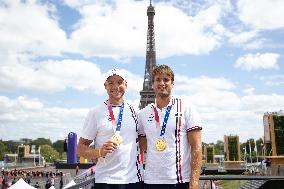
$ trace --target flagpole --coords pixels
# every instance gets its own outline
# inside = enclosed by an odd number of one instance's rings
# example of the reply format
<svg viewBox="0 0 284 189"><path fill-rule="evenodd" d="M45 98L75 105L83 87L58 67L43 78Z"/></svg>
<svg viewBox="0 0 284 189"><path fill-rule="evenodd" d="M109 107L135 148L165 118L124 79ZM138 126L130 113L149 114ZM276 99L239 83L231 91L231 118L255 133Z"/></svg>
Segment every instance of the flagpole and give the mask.
<svg viewBox="0 0 284 189"><path fill-rule="evenodd" d="M258 154L256 153L258 153L256 141L255 143L255 148L257 161L258 164Z"/></svg>
<svg viewBox="0 0 284 189"><path fill-rule="evenodd" d="M250 155L250 159L252 165L251 151L251 144L249 139L249 145Z"/></svg>

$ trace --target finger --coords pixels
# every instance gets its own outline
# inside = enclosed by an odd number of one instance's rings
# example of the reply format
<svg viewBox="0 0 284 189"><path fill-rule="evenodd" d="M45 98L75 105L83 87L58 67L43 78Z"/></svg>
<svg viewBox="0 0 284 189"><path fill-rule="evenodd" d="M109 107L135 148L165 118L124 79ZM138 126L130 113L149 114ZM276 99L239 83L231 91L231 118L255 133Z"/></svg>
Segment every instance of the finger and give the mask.
<svg viewBox="0 0 284 189"><path fill-rule="evenodd" d="M107 147L112 147L116 149L117 148L117 144L113 142L108 142L110 143L105 143L104 146Z"/></svg>
<svg viewBox="0 0 284 189"><path fill-rule="evenodd" d="M104 144L109 145L111 145L109 144L116 146L117 146L117 143L112 140L108 141Z"/></svg>
<svg viewBox="0 0 284 189"><path fill-rule="evenodd" d="M110 146L107 146L103 149L107 150L111 150L113 151L117 148L114 146L109 145Z"/></svg>

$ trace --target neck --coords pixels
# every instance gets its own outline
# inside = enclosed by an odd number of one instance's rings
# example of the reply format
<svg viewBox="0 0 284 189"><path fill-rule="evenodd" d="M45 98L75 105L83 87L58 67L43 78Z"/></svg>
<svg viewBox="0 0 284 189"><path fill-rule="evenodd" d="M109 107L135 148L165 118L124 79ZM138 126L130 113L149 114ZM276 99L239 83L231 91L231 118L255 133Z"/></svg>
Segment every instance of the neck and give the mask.
<svg viewBox="0 0 284 189"><path fill-rule="evenodd" d="M124 101L124 99L123 98L117 99L115 99L109 98L109 102L113 105L121 105Z"/></svg>
<svg viewBox="0 0 284 189"><path fill-rule="evenodd" d="M161 109L167 106L169 103L171 99L171 98L170 94L169 96L163 97L157 96L156 99L156 103L158 108Z"/></svg>

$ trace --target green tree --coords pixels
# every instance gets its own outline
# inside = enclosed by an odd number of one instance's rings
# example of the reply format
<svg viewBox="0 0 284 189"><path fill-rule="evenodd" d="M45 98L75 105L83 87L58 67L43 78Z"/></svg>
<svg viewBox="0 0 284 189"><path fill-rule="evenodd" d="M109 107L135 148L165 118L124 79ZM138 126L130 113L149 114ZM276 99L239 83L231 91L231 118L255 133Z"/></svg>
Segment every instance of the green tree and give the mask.
<svg viewBox="0 0 284 189"><path fill-rule="evenodd" d="M19 146L18 149L18 154L19 162L22 162L22 158L24 157L25 151L25 147L23 146Z"/></svg>
<svg viewBox="0 0 284 189"><path fill-rule="evenodd" d="M59 152L60 158L60 159L64 158L62 157L64 150L64 140L58 140L52 144L52 146L55 150Z"/></svg>
<svg viewBox="0 0 284 189"><path fill-rule="evenodd" d="M64 149L64 140L58 140L52 144L52 147L57 150L60 154L63 153Z"/></svg>
<svg viewBox="0 0 284 189"><path fill-rule="evenodd" d="M246 147L247 157L248 162L252 161L253 162L257 161L256 160L255 146L255 142L253 138L249 139L248 139L246 143Z"/></svg>
<svg viewBox="0 0 284 189"><path fill-rule="evenodd" d="M215 146L215 154L220 155L224 154L224 142L220 140L217 140L217 142Z"/></svg>
<svg viewBox="0 0 284 189"><path fill-rule="evenodd" d="M40 138L38 138L34 140L29 144L33 145L37 145L35 146L38 147L42 145L48 145L52 146L52 143L50 139Z"/></svg>
<svg viewBox="0 0 284 189"><path fill-rule="evenodd" d="M5 152L5 146L3 142L1 140L0 143L0 160L3 160Z"/></svg>
<svg viewBox="0 0 284 189"><path fill-rule="evenodd" d="M262 138L258 138L260 139L256 140L257 152L257 154L260 155L258 156L263 155L262 153L264 144L264 142Z"/></svg>
<svg viewBox="0 0 284 189"><path fill-rule="evenodd" d="M6 153L17 153L18 144L15 142L11 140L7 140L9 141L2 141L5 146L5 149Z"/></svg>
<svg viewBox="0 0 284 189"><path fill-rule="evenodd" d="M241 159L245 161L245 158L247 157L247 151L245 155L246 143L246 142L242 143L240 145L241 156ZM246 155L246 157L244 156Z"/></svg>
<svg viewBox="0 0 284 189"><path fill-rule="evenodd" d="M44 144L46 145L41 145L41 154L47 162L53 162L59 159L59 152L58 152L50 145L48 145Z"/></svg>

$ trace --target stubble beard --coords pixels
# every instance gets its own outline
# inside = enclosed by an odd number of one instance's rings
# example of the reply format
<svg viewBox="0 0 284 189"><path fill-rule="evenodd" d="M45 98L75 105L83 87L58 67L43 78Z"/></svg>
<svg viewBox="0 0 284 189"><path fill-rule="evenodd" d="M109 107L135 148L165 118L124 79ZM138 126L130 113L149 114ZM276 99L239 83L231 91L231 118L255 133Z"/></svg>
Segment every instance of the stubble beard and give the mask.
<svg viewBox="0 0 284 189"><path fill-rule="evenodd" d="M170 95L170 93L165 93L167 94L163 93L159 93L156 95L162 99L168 98Z"/></svg>

